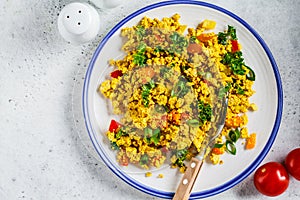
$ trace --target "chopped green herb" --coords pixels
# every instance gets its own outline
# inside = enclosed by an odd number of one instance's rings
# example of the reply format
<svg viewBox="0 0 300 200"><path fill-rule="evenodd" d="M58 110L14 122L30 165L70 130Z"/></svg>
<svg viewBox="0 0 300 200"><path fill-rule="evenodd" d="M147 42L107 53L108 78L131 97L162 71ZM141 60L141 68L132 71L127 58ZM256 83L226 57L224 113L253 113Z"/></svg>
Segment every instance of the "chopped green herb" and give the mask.
<svg viewBox="0 0 300 200"><path fill-rule="evenodd" d="M231 52L226 53L221 61L221 63L222 63L229 66L233 73L237 75L244 75L246 71L244 68L245 64L244 62L244 58L242 56L242 52L240 51L236 51L238 52L230 53Z"/></svg>
<svg viewBox="0 0 300 200"><path fill-rule="evenodd" d="M150 139L150 142L153 142L156 146L160 140L160 129L158 128L156 129L154 129L152 133L152 135Z"/></svg>
<svg viewBox="0 0 300 200"><path fill-rule="evenodd" d="M133 63L139 66L143 66L144 65L146 61L146 57L145 56L138 53L137 53L133 55Z"/></svg>
<svg viewBox="0 0 300 200"><path fill-rule="evenodd" d="M172 40L172 44L170 46L170 52L175 53L173 52L177 53L181 53L186 46L187 48L188 43L187 39L183 36L182 36L177 32L172 33L170 36L169 35L171 42Z"/></svg>
<svg viewBox="0 0 300 200"><path fill-rule="evenodd" d="M231 38L233 40L237 40L236 31L236 29L232 26L228 25L228 29L227 33Z"/></svg>
<svg viewBox="0 0 300 200"><path fill-rule="evenodd" d="M160 130L159 128L155 129L154 130L148 127L147 126L144 130L144 138L148 144L153 143L156 145L157 145L160 140Z"/></svg>
<svg viewBox="0 0 300 200"><path fill-rule="evenodd" d="M171 68L165 67L164 67L160 69L160 76L166 79L170 77L171 76L170 69Z"/></svg>
<svg viewBox="0 0 300 200"><path fill-rule="evenodd" d="M218 35L218 43L224 45L228 44L227 43L227 34L222 32L219 32Z"/></svg>
<svg viewBox="0 0 300 200"><path fill-rule="evenodd" d="M146 49L147 45L143 42L141 42L137 47L137 51L141 53L144 53Z"/></svg>
<svg viewBox="0 0 300 200"><path fill-rule="evenodd" d="M111 142L111 148L114 150L119 150L120 149L116 142Z"/></svg>
<svg viewBox="0 0 300 200"><path fill-rule="evenodd" d="M155 47L154 50L155 53L163 52L164 51L162 47L158 45L158 46Z"/></svg>
<svg viewBox="0 0 300 200"><path fill-rule="evenodd" d="M198 108L200 123L202 124L206 121L210 121L212 116L212 109L210 105L209 104L205 104L203 101L199 101L198 104Z"/></svg>
<svg viewBox="0 0 300 200"><path fill-rule="evenodd" d="M228 25L228 27L227 31L223 32L219 32L218 35L218 43L224 45L228 44L227 43L228 38L229 39L233 40L237 40L236 31L236 29L232 26Z"/></svg>
<svg viewBox="0 0 300 200"><path fill-rule="evenodd" d="M171 94L172 97L176 96L178 97L182 97L186 95L189 92L190 88L190 87L186 85L186 80L182 78L176 83L176 84L174 88L172 89Z"/></svg>
<svg viewBox="0 0 300 200"><path fill-rule="evenodd" d="M150 80L149 82L143 85L142 86L142 98L144 106L147 107L149 106L149 100L148 98L150 94L152 88L153 89L155 86L155 84L153 80Z"/></svg>
<svg viewBox="0 0 300 200"><path fill-rule="evenodd" d="M121 127L116 134L115 137L116 139L120 139L122 135L123 136L127 135L127 134Z"/></svg>
<svg viewBox="0 0 300 200"><path fill-rule="evenodd" d="M142 40L145 35L146 35L146 31L144 27L140 25L139 24L136 28L136 33L138 40Z"/></svg>
<svg viewBox="0 0 300 200"><path fill-rule="evenodd" d="M239 86L238 86L237 91L237 93L242 95L246 92Z"/></svg>
<svg viewBox="0 0 300 200"><path fill-rule="evenodd" d="M145 65L146 61L146 56L144 55L146 50L147 45L143 42L141 42L137 47L137 51L134 55L133 53L133 63L139 66L141 66Z"/></svg>
<svg viewBox="0 0 300 200"><path fill-rule="evenodd" d="M175 162L176 165L180 167L184 166L184 161L186 158L188 151L187 149L180 149L182 150L177 150L175 153L177 160Z"/></svg>
<svg viewBox="0 0 300 200"><path fill-rule="evenodd" d="M197 39L198 40L196 36L191 36L189 40L189 43L196 43Z"/></svg>
<svg viewBox="0 0 300 200"><path fill-rule="evenodd" d="M231 83L228 82L225 87L222 87L219 91L218 96L219 98L223 98L227 93L230 89L231 87Z"/></svg>
<svg viewBox="0 0 300 200"><path fill-rule="evenodd" d="M149 156L147 154L143 154L140 159L139 163L141 164L139 165L144 165L148 164L149 160Z"/></svg>

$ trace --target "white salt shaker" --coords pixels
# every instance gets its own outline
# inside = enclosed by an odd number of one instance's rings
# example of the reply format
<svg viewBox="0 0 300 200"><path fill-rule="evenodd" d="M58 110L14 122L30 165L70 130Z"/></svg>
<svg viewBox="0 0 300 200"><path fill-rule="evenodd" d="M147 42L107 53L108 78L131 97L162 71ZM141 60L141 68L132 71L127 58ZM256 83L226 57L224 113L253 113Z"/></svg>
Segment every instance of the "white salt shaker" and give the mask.
<svg viewBox="0 0 300 200"><path fill-rule="evenodd" d="M67 5L62 9L59 15L58 20L58 28L61 35L64 39L74 44L81 44L89 41L95 38L99 31L100 27L100 18L98 13L95 8L87 3L74 2Z"/></svg>

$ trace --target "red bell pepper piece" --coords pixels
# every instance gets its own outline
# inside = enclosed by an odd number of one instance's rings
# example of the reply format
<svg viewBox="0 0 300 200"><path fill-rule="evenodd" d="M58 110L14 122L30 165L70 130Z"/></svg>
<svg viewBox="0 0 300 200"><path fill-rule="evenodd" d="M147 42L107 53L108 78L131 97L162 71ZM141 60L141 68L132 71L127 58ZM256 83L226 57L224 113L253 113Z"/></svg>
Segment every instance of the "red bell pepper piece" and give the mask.
<svg viewBox="0 0 300 200"><path fill-rule="evenodd" d="M111 120L109 128L110 133L111 132L116 132L116 131L120 126L120 125L117 121L113 120Z"/></svg>
<svg viewBox="0 0 300 200"><path fill-rule="evenodd" d="M111 72L110 76L113 78L118 78L118 77L123 75L122 71L120 70L116 70L112 72Z"/></svg>
<svg viewBox="0 0 300 200"><path fill-rule="evenodd" d="M232 48L232 53L239 51L239 45L237 40L231 40Z"/></svg>

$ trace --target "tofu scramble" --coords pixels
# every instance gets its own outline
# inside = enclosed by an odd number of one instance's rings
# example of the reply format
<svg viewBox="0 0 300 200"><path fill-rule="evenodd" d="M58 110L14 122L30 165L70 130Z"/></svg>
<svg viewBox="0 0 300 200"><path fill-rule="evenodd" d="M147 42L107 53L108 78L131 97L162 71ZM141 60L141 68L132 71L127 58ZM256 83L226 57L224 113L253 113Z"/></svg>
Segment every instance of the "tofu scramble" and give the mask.
<svg viewBox="0 0 300 200"><path fill-rule="evenodd" d="M176 14L171 17L166 17L161 20L144 17L136 26L123 28L120 34L127 39L122 48L126 55L122 60L110 60L109 64L117 69L110 74L111 79L106 80L100 85L99 90L105 97L111 100L114 114L120 115L122 120L118 121L112 119L107 134L112 149L117 151L117 160L121 165L126 166L131 163L146 169L153 167L158 168L169 159L173 167L178 167L182 173L185 169L184 162L194 156L200 151L202 143L212 126L218 106L216 99L228 93L229 102L227 112L225 125L212 150L209 157L213 164L222 163L220 156L226 152L236 155L235 143L239 139L246 139L245 148L250 149L255 147L256 133L249 134L246 126L248 121L246 112L258 110L255 104L248 101L255 92L251 89L256 77L254 71L244 63L240 45L237 38L235 28L229 25L227 30L216 34L212 31L217 24L211 20L204 20L195 28L180 24L180 16Z"/></svg>

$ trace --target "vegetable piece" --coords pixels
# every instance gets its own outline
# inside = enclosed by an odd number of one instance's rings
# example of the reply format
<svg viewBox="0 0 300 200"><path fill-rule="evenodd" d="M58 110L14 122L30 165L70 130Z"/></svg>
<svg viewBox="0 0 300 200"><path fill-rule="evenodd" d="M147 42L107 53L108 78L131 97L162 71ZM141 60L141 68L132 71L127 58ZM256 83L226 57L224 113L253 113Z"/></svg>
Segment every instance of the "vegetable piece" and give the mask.
<svg viewBox="0 0 300 200"><path fill-rule="evenodd" d="M149 156L147 154L143 154L140 159L139 163L141 164L139 165L144 165L148 164L149 160Z"/></svg>
<svg viewBox="0 0 300 200"><path fill-rule="evenodd" d="M246 66L246 67L249 71L247 75L246 73L246 77L248 80L255 81L255 73L254 72L250 67Z"/></svg>
<svg viewBox="0 0 300 200"><path fill-rule="evenodd" d="M231 40L232 48L232 53L234 53L238 51L240 51L238 41L236 40Z"/></svg>
<svg viewBox="0 0 300 200"><path fill-rule="evenodd" d="M150 80L149 82L143 85L142 86L142 95L143 105L146 107L150 106L149 105L149 100L148 98L150 94L151 88L152 90L155 86L155 84L153 80Z"/></svg>
<svg viewBox="0 0 300 200"><path fill-rule="evenodd" d="M241 134L239 130L237 129L233 130L230 130L228 135L231 141L235 143L240 137Z"/></svg>
<svg viewBox="0 0 300 200"><path fill-rule="evenodd" d="M236 31L236 29L232 26L228 25L228 29L227 32L228 36L230 36L232 40L237 40Z"/></svg>
<svg viewBox="0 0 300 200"><path fill-rule="evenodd" d="M229 66L233 73L237 75L244 75L246 71L244 68L245 64L244 62L244 58L242 56L242 52L240 51L236 51L238 52L230 53L231 52L226 53L221 61L221 63L222 63Z"/></svg>
<svg viewBox="0 0 300 200"><path fill-rule="evenodd" d="M174 110L171 112L172 116L172 120L174 124L179 125L180 123L181 118L181 114Z"/></svg>
<svg viewBox="0 0 300 200"><path fill-rule="evenodd" d="M187 149L180 149L182 150L177 150L175 153L177 159L174 164L175 164L180 167L184 166L184 161L186 158L188 151Z"/></svg>
<svg viewBox="0 0 300 200"><path fill-rule="evenodd" d="M111 120L109 128L109 131L112 132L116 133L117 129L121 126L117 121L113 120Z"/></svg>
<svg viewBox="0 0 300 200"><path fill-rule="evenodd" d="M216 143L214 146L214 148L221 148L225 145L221 143L220 143Z"/></svg>
<svg viewBox="0 0 300 200"><path fill-rule="evenodd" d="M153 133L150 139L150 142L153 142L156 146L160 140L160 129L158 128L156 129L155 130L154 128Z"/></svg>
<svg viewBox="0 0 300 200"><path fill-rule="evenodd" d="M233 142L229 140L226 140L226 144L225 142L226 146L226 149L230 154L235 155L236 155L236 148Z"/></svg>
<svg viewBox="0 0 300 200"><path fill-rule="evenodd" d="M144 138L148 144L153 143L156 145L157 145L160 140L160 130L159 128L155 129L154 130L148 127L147 126L144 130Z"/></svg>
<svg viewBox="0 0 300 200"><path fill-rule="evenodd" d="M191 36L189 40L189 43L197 43L197 37L195 36Z"/></svg>
<svg viewBox="0 0 300 200"><path fill-rule="evenodd" d="M162 47L159 45L157 45L154 49L155 54L156 53L163 52L164 51Z"/></svg>
<svg viewBox="0 0 300 200"><path fill-rule="evenodd" d="M114 150L119 150L120 149L116 142L111 142L111 148Z"/></svg>
<svg viewBox="0 0 300 200"><path fill-rule="evenodd" d="M120 70L116 70L112 72L111 72L110 76L113 78L117 78L123 75L122 71Z"/></svg>
<svg viewBox="0 0 300 200"><path fill-rule="evenodd" d="M197 53L198 54L202 52L202 48L201 45L200 45L196 43L190 43L187 48L187 52L193 54Z"/></svg>
<svg viewBox="0 0 300 200"><path fill-rule="evenodd" d="M181 79L176 83L176 84L174 88L173 88L171 92L171 96L173 97L178 96L176 97L181 97L185 96L189 91L190 89L191 88L186 85L186 81Z"/></svg>
<svg viewBox="0 0 300 200"><path fill-rule="evenodd" d="M222 32L219 32L218 35L218 43L224 45L228 44L227 43L227 34Z"/></svg>
<svg viewBox="0 0 300 200"><path fill-rule="evenodd" d="M226 126L229 127L235 128L239 127L242 122L242 118L238 115L235 116L230 118L226 118L225 123Z"/></svg>
<svg viewBox="0 0 300 200"><path fill-rule="evenodd" d="M230 89L231 87L231 83L227 83L225 87L222 87L219 91L218 96L219 98L223 98L227 93Z"/></svg>
<svg viewBox="0 0 300 200"><path fill-rule="evenodd" d="M142 40L145 35L146 35L146 31L144 27L140 25L139 24L136 28L136 33L138 40Z"/></svg>
<svg viewBox="0 0 300 200"><path fill-rule="evenodd" d="M144 55L146 50L147 45L143 42L141 42L137 47L137 51L134 55L133 53L133 63L139 66L144 66L146 62L146 56Z"/></svg>
<svg viewBox="0 0 300 200"><path fill-rule="evenodd" d="M214 35L210 34L199 34L201 35L197 36L197 39L200 41L205 43L206 42L212 39L213 37L214 39Z"/></svg>
<svg viewBox="0 0 300 200"><path fill-rule="evenodd" d="M118 139L119 139L123 136L128 135L122 128L118 128L120 129L116 129L118 130L114 132L117 134L115 134L115 138Z"/></svg>
<svg viewBox="0 0 300 200"><path fill-rule="evenodd" d="M216 25L216 22L211 20L206 20L208 19L205 20L199 24L200 27L205 29L208 30L214 29Z"/></svg>
<svg viewBox="0 0 300 200"><path fill-rule="evenodd" d="M239 94L243 95L245 92L239 85L236 90L237 94Z"/></svg>
<svg viewBox="0 0 300 200"><path fill-rule="evenodd" d="M237 40L236 31L236 29L232 26L228 25L228 28L226 32L219 32L218 35L218 43L224 45L228 44L227 43L228 38L229 39L233 40Z"/></svg>
<svg viewBox="0 0 300 200"><path fill-rule="evenodd" d="M186 46L187 48L188 43L187 39L183 36L182 36L177 32L173 32L169 37L172 42L172 44L170 46L170 52L173 53L181 53Z"/></svg>
<svg viewBox="0 0 300 200"><path fill-rule="evenodd" d="M267 196L277 196L281 194L288 188L289 182L289 176L284 166L279 163L275 162L269 162L259 167L256 171L254 175L254 184L257 190L263 194Z"/></svg>
<svg viewBox="0 0 300 200"><path fill-rule="evenodd" d="M223 148L217 148L215 147L212 149L212 153L218 155L224 154L224 152L225 152Z"/></svg>
<svg viewBox="0 0 300 200"><path fill-rule="evenodd" d="M189 126L194 127L194 128L199 127L200 124L198 120L196 119L190 119L192 120L188 120L187 123Z"/></svg>
<svg viewBox="0 0 300 200"><path fill-rule="evenodd" d="M285 165L287 170L293 177L299 181L300 181L300 148L293 149L295 150L290 151L286 157L285 161Z"/></svg>
<svg viewBox="0 0 300 200"><path fill-rule="evenodd" d="M256 141L256 135L257 134L254 133L250 134L250 135L246 140L246 147L245 145L246 149L253 149L255 147Z"/></svg>
<svg viewBox="0 0 300 200"><path fill-rule="evenodd" d="M146 62L146 58L145 55L139 54L141 53L137 53L133 55L133 63L139 66L143 66Z"/></svg>
<svg viewBox="0 0 300 200"><path fill-rule="evenodd" d="M205 104L203 101L199 101L198 104L198 108L200 123L202 124L206 121L210 121L212 116L212 109L210 105L209 104Z"/></svg>

